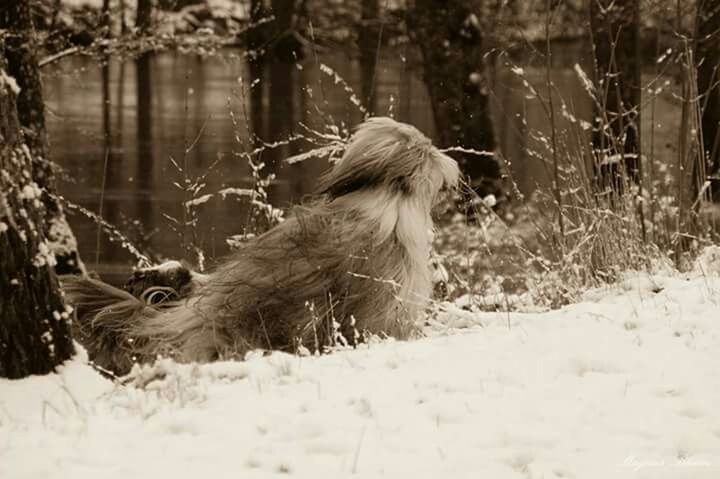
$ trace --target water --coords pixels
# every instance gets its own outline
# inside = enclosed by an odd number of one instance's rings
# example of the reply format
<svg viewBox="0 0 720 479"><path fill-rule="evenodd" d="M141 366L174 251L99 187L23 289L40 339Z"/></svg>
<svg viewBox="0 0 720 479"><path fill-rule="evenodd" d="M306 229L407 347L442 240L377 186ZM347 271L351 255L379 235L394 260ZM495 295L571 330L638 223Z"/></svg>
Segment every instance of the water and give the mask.
<svg viewBox="0 0 720 479"><path fill-rule="evenodd" d="M228 50L213 58L165 52L122 62L113 59L103 68L96 60L82 57L69 58L44 73L52 156L66 171L59 190L67 199L99 214L126 234L143 250L162 258L193 258L182 247L171 218L182 219L182 203L190 198L173 184L205 174L203 193L212 193L226 187L248 187L253 181L248 163L235 154L249 149L252 134L270 143L284 138L301 130L299 123L317 127L332 118L337 125L354 125L363 115L349 100L349 94L318 67L322 63L334 69L362 98L374 97L373 111L380 114L392 113L398 120L412 123L433 138L434 134L433 116L417 59L407 51L383 50L375 75L360 60L344 52L326 53L295 63L275 62L258 71L236 52ZM521 80L506 67L493 72L492 110L498 144L504 158L511 161L511 176L525 195L550 182L549 167L526 151L543 149L538 133L549 133L549 123L540 101L529 97ZM296 202L312 191L315 180L327 165L321 160L310 160L290 166L281 161L308 146L298 143L267 151L260 158L277 177L269 190L270 201L281 208ZM249 209L238 200L213 198L201 208L196 240L211 258L227 253L226 236L243 232ZM75 214L70 217L84 260L107 278L117 280L125 276L134 258L125 250L108 239L90 219ZM584 120L590 120L593 106L571 67L577 62L590 72L588 49L581 44L564 44L556 47L552 78L568 109ZM669 117L675 111L670 99L659 99L657 118ZM526 78L542 86L544 71L526 67ZM565 141L576 144L588 141L587 135L567 135ZM569 127L558 106L558 121L561 131ZM664 139L658 140L658 153L673 147ZM249 88L255 78L261 81Z"/></svg>

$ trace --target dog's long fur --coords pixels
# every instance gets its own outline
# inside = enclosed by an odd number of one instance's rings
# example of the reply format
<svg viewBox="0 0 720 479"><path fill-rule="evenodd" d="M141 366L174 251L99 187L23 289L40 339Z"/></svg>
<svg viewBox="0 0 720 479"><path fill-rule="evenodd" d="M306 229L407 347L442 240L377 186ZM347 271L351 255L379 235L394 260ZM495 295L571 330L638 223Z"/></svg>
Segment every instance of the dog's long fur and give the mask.
<svg viewBox="0 0 720 479"><path fill-rule="evenodd" d="M430 140L413 127L387 118L370 118L357 128L340 160L320 181L317 197L307 205L295 207L284 222L250 242L229 257L183 300L150 306L148 302L88 277L64 277L63 283L68 302L76 307L79 336L98 365L125 373L135 361L153 360L158 354L169 354L182 361L206 361L255 348L294 350L301 344L312 350L330 344L338 332L350 339L356 330L407 338L415 329L417 315L432 292L428 265L432 223L430 211L442 186L455 186L459 175L456 162L433 147Z"/></svg>

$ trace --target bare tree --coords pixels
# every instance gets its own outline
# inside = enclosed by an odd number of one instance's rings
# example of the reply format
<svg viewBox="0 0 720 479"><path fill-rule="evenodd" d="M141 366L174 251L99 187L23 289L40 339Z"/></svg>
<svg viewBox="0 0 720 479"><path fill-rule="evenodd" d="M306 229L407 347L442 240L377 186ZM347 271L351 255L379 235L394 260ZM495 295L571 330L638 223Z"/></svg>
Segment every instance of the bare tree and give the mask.
<svg viewBox="0 0 720 479"><path fill-rule="evenodd" d="M25 141L32 154L32 178L43 192L42 197L45 217L43 223L47 229L46 233L52 253L57 257L56 270L60 273L81 273L84 269L77 250L77 242L65 216L63 209L56 194L56 180L49 154L41 78L36 55L37 43L32 21L29 0L4 0L0 5L0 29L7 31L4 51L8 73L15 78L20 89L17 99L17 112Z"/></svg>
<svg viewBox="0 0 720 479"><path fill-rule="evenodd" d="M489 83L484 66L483 34L478 17L474 12L478 2L469 0L416 0L408 13L408 24L413 41L418 45L422 54L424 79L429 94L438 136L441 144L448 146L459 146L492 152L495 148L495 141L489 108ZM495 182L500 176L499 163L491 156L463 155L458 158L464 174L470 177L474 189L481 193L497 192Z"/></svg>
<svg viewBox="0 0 720 479"><path fill-rule="evenodd" d="M640 127L641 71L639 32L639 0L590 0L590 20L596 66L597 83L601 106L595 117L601 120L594 126L593 145L596 152L596 177L600 190L611 190L618 195L622 193L625 181L639 182L641 174L640 151Z"/></svg>
<svg viewBox="0 0 720 479"><path fill-rule="evenodd" d="M705 161L707 165L711 183L710 189L713 201L720 202L720 0L698 0L696 26L696 58L698 63L697 72L697 91L702 96L700 102L702 114L701 128Z"/></svg>
<svg viewBox="0 0 720 479"><path fill-rule="evenodd" d="M55 260L46 237L45 206L39 184L31 178L34 166L33 155L24 140L16 107L17 83L7 74L0 56L0 172L0 272L0 377L18 378L33 374L46 374L74 353L70 330L69 312L65 308L53 269Z"/></svg>

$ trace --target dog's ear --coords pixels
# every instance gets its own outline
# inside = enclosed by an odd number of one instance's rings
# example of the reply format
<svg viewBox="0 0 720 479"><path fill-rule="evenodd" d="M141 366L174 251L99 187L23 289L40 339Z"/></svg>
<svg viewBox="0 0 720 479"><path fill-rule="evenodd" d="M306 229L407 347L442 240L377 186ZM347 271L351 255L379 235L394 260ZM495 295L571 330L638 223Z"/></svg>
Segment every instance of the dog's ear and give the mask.
<svg viewBox="0 0 720 479"><path fill-rule="evenodd" d="M319 195L327 195L332 199L366 188L371 188L381 184L387 179L380 175L375 175L369 172L356 174L346 175L340 178L333 178L329 181L323 181L328 174L321 178L315 193ZM395 192L405 195L409 195L412 191L412 182L408 176L401 176L393 179L389 182L390 188Z"/></svg>
<svg viewBox="0 0 720 479"><path fill-rule="evenodd" d="M412 193L412 181L410 176L402 176L395 178L391 181L390 186L394 191L403 195L408 195Z"/></svg>
<svg viewBox="0 0 720 479"><path fill-rule="evenodd" d="M370 171L345 171L339 174L331 169L321 177L316 188L316 194L323 195L327 195L332 199L345 195L364 188L369 188L377 185L382 181L382 177Z"/></svg>

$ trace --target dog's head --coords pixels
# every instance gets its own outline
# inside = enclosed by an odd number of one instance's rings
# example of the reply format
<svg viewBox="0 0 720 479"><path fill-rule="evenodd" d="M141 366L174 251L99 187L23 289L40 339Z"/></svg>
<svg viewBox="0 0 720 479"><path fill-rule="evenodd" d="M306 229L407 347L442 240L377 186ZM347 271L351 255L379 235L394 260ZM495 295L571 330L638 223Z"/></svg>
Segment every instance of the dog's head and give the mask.
<svg viewBox="0 0 720 479"><path fill-rule="evenodd" d="M358 126L350 140L342 157L320 181L318 193L334 198L362 190L385 188L399 195L415 196L433 203L439 191L444 187L455 187L459 177L459 169L456 161L444 154L434 147L429 139L413 126L398 122L388 117L375 117L367 120Z"/></svg>

